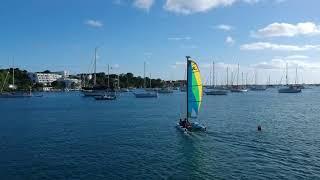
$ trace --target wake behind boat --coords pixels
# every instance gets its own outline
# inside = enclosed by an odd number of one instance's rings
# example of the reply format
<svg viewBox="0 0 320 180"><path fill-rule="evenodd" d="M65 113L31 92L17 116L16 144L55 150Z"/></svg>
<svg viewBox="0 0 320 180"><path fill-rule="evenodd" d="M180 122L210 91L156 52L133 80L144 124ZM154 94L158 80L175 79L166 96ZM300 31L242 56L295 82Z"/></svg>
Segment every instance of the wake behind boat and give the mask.
<svg viewBox="0 0 320 180"><path fill-rule="evenodd" d="M186 108L186 112L185 116L182 121L181 117L179 121L177 124L177 128L185 132L202 131L206 131L206 127L198 122L196 122L196 118L199 112L202 101L203 89L200 72L198 66L195 61L191 60L189 56L187 56L187 82L186 99L187 99L186 103L187 107Z"/></svg>

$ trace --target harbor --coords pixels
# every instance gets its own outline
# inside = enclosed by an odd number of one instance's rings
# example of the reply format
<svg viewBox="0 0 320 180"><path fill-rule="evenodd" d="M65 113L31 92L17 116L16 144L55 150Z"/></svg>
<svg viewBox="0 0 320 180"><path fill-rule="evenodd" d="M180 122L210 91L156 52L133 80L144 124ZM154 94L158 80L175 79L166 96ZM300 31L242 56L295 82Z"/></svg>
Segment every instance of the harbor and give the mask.
<svg viewBox="0 0 320 180"><path fill-rule="evenodd" d="M192 180L320 180L320 37L319 0L298 1L288 0L93 0L89 1L1 0L0 55L0 180Z"/></svg>
<svg viewBox="0 0 320 180"><path fill-rule="evenodd" d="M246 94L231 93L226 96L204 96L201 112L198 117L207 124L207 132L186 137L174 127L179 117L180 105L185 93L178 91L170 95L161 95L156 99L137 99L130 93L123 94L115 101L106 102L102 101L97 101L92 98L83 98L81 92L62 92L44 93L43 98L15 99L0 99L0 113L2 117L0 122L2 178L7 179L14 177L21 179L29 179L54 177L60 179L71 178L75 179L110 178L114 179L131 177L136 178L154 177L159 178L226 179L231 179L245 176L250 179L258 179L262 176L277 179L287 178L294 179L301 177L308 179L317 179L320 155L318 150L319 130L318 116L316 112L320 111L319 96L320 89L317 87L298 94L279 94L276 89L268 89L264 93L251 91ZM257 131L257 124L262 125L262 132Z"/></svg>

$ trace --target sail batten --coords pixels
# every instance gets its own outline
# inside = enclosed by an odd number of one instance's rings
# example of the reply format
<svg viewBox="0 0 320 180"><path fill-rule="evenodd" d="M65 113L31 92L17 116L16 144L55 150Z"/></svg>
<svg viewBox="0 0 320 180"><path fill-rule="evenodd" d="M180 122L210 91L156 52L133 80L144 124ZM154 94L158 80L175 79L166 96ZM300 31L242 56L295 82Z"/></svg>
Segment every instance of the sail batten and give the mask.
<svg viewBox="0 0 320 180"><path fill-rule="evenodd" d="M198 66L195 61L189 60L188 59L187 66L187 75L188 83L187 81L188 88L187 86L188 96L188 101L187 116L191 118L191 117L195 117L198 115L202 101L202 92L203 94L202 83L200 73Z"/></svg>

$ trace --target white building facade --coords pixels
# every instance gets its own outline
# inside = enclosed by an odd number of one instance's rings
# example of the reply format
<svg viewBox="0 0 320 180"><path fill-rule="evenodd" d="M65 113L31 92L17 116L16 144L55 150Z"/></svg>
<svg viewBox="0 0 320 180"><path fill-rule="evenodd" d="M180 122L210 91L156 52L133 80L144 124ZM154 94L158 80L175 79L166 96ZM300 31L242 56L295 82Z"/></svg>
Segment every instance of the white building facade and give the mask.
<svg viewBox="0 0 320 180"><path fill-rule="evenodd" d="M34 82L32 83L38 83L46 85L50 85L52 82L57 81L57 80L65 77L66 76L64 70L63 72L59 72L45 73L29 73L29 75L30 79Z"/></svg>

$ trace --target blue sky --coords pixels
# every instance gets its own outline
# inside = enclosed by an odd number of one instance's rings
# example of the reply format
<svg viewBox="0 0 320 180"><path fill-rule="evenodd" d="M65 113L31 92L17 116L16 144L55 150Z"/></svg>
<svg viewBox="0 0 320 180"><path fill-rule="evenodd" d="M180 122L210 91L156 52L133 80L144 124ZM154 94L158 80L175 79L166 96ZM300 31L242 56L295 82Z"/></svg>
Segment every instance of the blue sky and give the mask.
<svg viewBox="0 0 320 180"><path fill-rule="evenodd" d="M303 1L299 0L89 0L23 0L3 0L0 5L0 67L9 67L12 63L12 56L14 56L16 66L30 71L53 70L67 70L73 73L88 72L91 64L95 47L99 45L98 71L106 71L107 64L114 66L113 72L131 72L142 75L144 61L148 61L147 70L154 77L159 77L167 79L178 79L184 76L183 64L185 55L190 55L199 63L204 82L208 82L210 71L210 65L213 60L217 63L217 83L225 82L225 67L230 67L231 71L235 71L236 64L240 63L241 71L252 80L254 70L258 71L259 83L265 83L268 76L275 82L279 81L283 75L284 65L289 63L291 80L293 82L295 67L299 68L299 80L306 82L319 82L320 64L319 58L320 46L320 14L318 9L320 1L316 0Z"/></svg>

